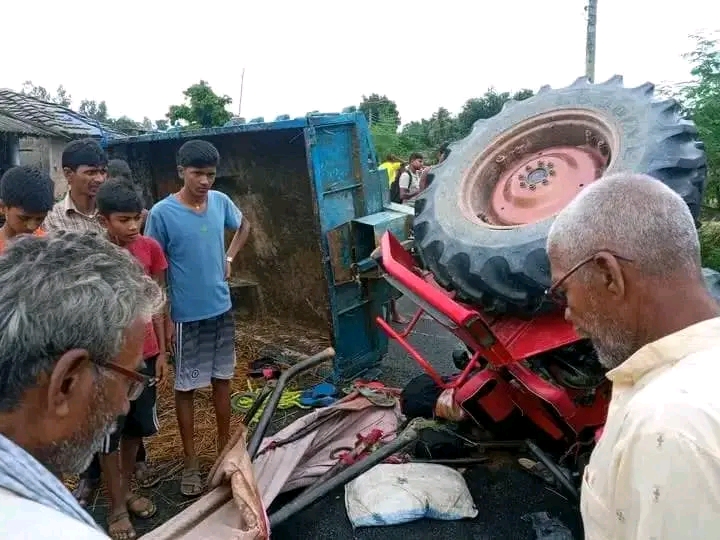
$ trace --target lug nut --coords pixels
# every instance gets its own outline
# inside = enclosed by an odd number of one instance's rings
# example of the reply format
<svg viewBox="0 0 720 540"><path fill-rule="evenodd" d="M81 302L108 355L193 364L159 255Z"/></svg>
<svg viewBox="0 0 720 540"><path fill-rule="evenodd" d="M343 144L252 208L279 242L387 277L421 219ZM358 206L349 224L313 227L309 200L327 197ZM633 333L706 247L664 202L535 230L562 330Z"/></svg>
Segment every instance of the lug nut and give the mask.
<svg viewBox="0 0 720 540"><path fill-rule="evenodd" d="M525 188L527 186L526 182L522 181L518 183L521 188Z"/></svg>
<svg viewBox="0 0 720 540"><path fill-rule="evenodd" d="M543 161L539 161L538 160L537 165L539 168L543 168L544 167L544 163Z"/></svg>
<svg viewBox="0 0 720 540"><path fill-rule="evenodd" d="M554 164L552 162L548 162L547 165L548 168L550 169L554 168Z"/></svg>
<svg viewBox="0 0 720 540"><path fill-rule="evenodd" d="M548 172L548 173L550 176L554 176L556 173L554 169L550 169Z"/></svg>
<svg viewBox="0 0 720 540"><path fill-rule="evenodd" d="M549 180L546 178L547 179L543 179L542 182L543 185L547 185L549 184Z"/></svg>
<svg viewBox="0 0 720 540"><path fill-rule="evenodd" d="M522 174L520 174L519 173L518 178L521 182L525 180L526 176Z"/></svg>
<svg viewBox="0 0 720 540"><path fill-rule="evenodd" d="M536 189L536 185L533 184L529 186L530 191L531 190L535 190Z"/></svg>
<svg viewBox="0 0 720 540"><path fill-rule="evenodd" d="M527 165L525 169L528 173L529 172L533 170L531 166L529 165Z"/></svg>

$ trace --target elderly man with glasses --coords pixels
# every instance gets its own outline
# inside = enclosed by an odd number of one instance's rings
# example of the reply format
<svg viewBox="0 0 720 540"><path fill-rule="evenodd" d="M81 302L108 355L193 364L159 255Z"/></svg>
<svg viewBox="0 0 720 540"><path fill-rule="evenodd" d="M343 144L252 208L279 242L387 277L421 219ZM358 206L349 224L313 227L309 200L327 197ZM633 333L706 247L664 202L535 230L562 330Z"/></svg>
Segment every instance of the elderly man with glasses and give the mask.
<svg viewBox="0 0 720 540"><path fill-rule="evenodd" d="M682 198L661 182L644 175L618 174L601 179L587 188L555 219L547 243L553 281L549 295L563 304L566 318L591 339L612 383L612 397L605 429L583 474L581 510L587 539L693 539L718 537L720 529L720 311L702 276L699 242L693 217Z"/></svg>
<svg viewBox="0 0 720 540"><path fill-rule="evenodd" d="M10 535L30 539L97 539L107 537L61 482L60 475L83 472L114 427L115 418L128 412L130 404L152 380L139 372L147 321L163 307L163 294L159 287L125 251L96 235L60 231L41 237L19 237L0 257L0 529Z"/></svg>

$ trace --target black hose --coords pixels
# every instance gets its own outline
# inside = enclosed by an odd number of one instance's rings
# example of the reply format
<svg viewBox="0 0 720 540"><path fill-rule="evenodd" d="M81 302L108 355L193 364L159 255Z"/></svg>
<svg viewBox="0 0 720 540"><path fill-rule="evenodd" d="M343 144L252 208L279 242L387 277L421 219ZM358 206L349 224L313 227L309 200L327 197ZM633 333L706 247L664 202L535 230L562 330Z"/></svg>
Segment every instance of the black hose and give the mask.
<svg viewBox="0 0 720 540"><path fill-rule="evenodd" d="M334 357L335 353L334 348L328 348L321 352L297 363L281 374L273 391L268 400L259 420L256 428L248 444L248 453L252 461L257 454L265 434L269 426L273 415L280 401L283 392L290 381L292 379L301 373L318 365Z"/></svg>
<svg viewBox="0 0 720 540"><path fill-rule="evenodd" d="M525 443L528 449L553 475L576 501L580 501L580 495L577 489L566 475L554 462L551 458L534 443L529 439L525 441Z"/></svg>

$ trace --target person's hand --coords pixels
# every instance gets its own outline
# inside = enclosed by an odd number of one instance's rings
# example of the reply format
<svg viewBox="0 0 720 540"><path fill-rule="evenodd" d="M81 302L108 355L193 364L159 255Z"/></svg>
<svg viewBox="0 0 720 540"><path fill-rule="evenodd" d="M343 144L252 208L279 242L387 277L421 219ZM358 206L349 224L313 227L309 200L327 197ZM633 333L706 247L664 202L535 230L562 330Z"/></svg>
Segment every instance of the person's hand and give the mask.
<svg viewBox="0 0 720 540"><path fill-rule="evenodd" d="M165 349L170 355L175 356L176 353L175 346L174 323L168 318L166 318L165 329Z"/></svg>
<svg viewBox="0 0 720 540"><path fill-rule="evenodd" d="M160 353L156 359L155 374L157 381L157 385L160 386L166 381L169 371L168 366L167 357L165 353Z"/></svg>
<svg viewBox="0 0 720 540"><path fill-rule="evenodd" d="M225 274L225 280L228 280L230 277L232 269L232 263L228 261L226 261Z"/></svg>

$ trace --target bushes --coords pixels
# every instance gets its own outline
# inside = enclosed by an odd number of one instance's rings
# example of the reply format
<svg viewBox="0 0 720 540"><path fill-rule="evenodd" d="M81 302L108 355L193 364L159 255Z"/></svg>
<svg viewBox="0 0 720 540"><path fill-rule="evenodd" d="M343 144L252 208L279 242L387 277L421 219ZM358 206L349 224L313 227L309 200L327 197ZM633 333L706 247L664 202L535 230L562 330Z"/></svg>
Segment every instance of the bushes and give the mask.
<svg viewBox="0 0 720 540"><path fill-rule="evenodd" d="M720 221L704 221L699 230L699 237L700 241L703 266L720 272Z"/></svg>

